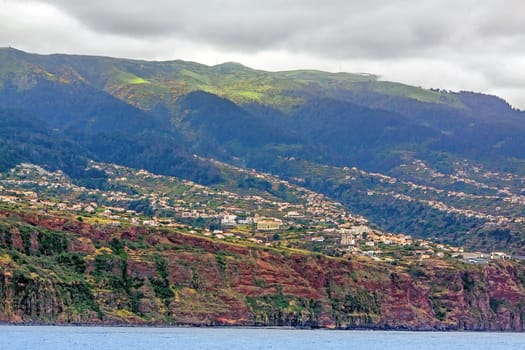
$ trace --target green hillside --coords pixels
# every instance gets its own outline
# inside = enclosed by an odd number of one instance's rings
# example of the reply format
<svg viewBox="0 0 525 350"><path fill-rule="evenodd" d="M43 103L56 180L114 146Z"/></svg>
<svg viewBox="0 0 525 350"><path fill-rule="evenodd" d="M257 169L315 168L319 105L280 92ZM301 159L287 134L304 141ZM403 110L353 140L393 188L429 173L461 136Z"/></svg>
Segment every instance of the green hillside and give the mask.
<svg viewBox="0 0 525 350"><path fill-rule="evenodd" d="M399 83L383 81L372 75L313 71L268 72L249 68L237 63L226 63L214 66L182 61L153 62L103 57L64 55L35 55L12 49L0 49L0 109L14 113L29 122L9 124L2 130L0 163L5 170L21 162L33 162L51 169L62 169L82 183L95 188L105 181L102 175L85 171L84 165L88 159L143 169L159 174L182 177L204 184L219 184L228 181L214 163L202 157L273 173L342 201L353 210L372 219L385 230L445 240L484 248L509 246L518 253L522 244L523 190L519 183L525 176L525 115L498 97L477 93L428 90ZM332 179L342 169L354 167L369 174L378 174L428 189L413 191L409 185L378 189L376 180L365 181L356 186L349 183L353 176ZM317 178L320 169L329 169L321 178Z"/></svg>
<svg viewBox="0 0 525 350"><path fill-rule="evenodd" d="M404 97L424 102L429 102L457 106L461 106L460 100L444 92L427 90L406 85L378 80L376 76L363 74L333 73L310 70L271 72L252 69L236 63L225 63L214 66L209 66L183 61L153 62L100 57L53 55L49 56L30 55L14 49L1 49L1 56L11 64L3 65L0 77L6 78L10 74L39 74L42 78L70 80L64 76L75 74L77 78L144 109L150 109L154 107L153 95L158 102L170 104L179 96L198 90L208 92L225 97L238 104L251 103L255 102L287 110L304 102L304 97L295 95L311 94L318 91L323 93L325 97L331 97L332 90L345 90L353 92L372 92L392 96Z"/></svg>

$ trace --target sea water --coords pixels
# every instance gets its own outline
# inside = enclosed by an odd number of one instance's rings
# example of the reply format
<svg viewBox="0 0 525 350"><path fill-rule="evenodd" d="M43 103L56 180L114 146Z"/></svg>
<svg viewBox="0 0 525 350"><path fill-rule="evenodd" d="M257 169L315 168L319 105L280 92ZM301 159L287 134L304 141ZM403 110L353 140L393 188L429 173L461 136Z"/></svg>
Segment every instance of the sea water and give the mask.
<svg viewBox="0 0 525 350"><path fill-rule="evenodd" d="M432 350L436 349L455 350L496 350L525 349L525 334L516 333L460 332L420 332L308 330L255 328L158 328L92 327L0 326L0 350L116 350L120 349L137 350L254 350L262 349L285 350L348 350L357 349L376 350Z"/></svg>

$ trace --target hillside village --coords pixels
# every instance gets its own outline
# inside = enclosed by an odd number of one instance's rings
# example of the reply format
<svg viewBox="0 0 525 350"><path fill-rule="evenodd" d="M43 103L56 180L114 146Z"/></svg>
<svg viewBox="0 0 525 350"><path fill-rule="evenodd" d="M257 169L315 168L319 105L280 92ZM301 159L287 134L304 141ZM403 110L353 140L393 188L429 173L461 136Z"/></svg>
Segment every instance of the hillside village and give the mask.
<svg viewBox="0 0 525 350"><path fill-rule="evenodd" d="M209 187L185 180L153 174L144 170L136 170L116 165L91 162L90 166L105 173L108 177L107 189L89 189L75 184L60 171L50 172L36 165L24 163L19 165L8 173L0 175L0 202L7 205L48 213L69 216L73 219L103 226L124 226L129 225L179 229L219 239L246 241L255 244L312 250L339 257L365 256L374 260L397 263L408 260L443 259L447 258L460 259L472 264L487 264L492 260L511 259L505 252L465 252L463 248L450 246L414 238L409 235L383 232L369 224L365 218L348 212L342 205L324 196L265 173L240 168L219 162L212 161L226 172L234 174L234 178L242 177L263 181L273 188L280 188L280 193L290 197L289 202L269 192L250 188L241 189L226 185ZM385 176L384 181L396 181Z"/></svg>
<svg viewBox="0 0 525 350"><path fill-rule="evenodd" d="M455 174L447 175L433 169L421 160L415 159L399 166L403 173L399 178L378 173L368 172L355 168L345 167L338 171L337 168L330 168L339 179L346 182L361 181L368 179L375 181L376 185L367 190L367 196L373 196L390 197L400 201L417 202L449 214L459 215L469 218L474 218L501 225L512 223L517 224L525 223L522 208L525 203L525 197L522 193L525 178L519 178L511 174L496 173L485 171L480 167L472 166L468 164L457 164L458 168ZM494 178L508 182L508 186L504 187L489 184ZM462 192L443 188L452 188L455 187L466 187Z"/></svg>

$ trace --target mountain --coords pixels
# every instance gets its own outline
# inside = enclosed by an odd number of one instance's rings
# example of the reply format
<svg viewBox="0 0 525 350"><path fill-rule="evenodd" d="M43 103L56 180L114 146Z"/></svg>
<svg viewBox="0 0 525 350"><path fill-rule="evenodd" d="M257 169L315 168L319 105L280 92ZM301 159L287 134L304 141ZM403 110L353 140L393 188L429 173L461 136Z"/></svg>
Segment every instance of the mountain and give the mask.
<svg viewBox="0 0 525 350"><path fill-rule="evenodd" d="M205 184L219 184L227 180L212 162L198 157L213 158L236 165L270 172L339 200L353 211L371 218L384 230L407 233L485 249L510 246L515 253L523 253L523 187L520 182L525 176L525 113L513 108L500 98L477 93L430 90L382 80L372 75L311 71L267 72L232 63L210 66L184 61L153 62L103 57L67 55L35 55L12 49L0 49L0 107L28 117L43 129L29 131L40 135L23 139L4 136L1 141L8 150L0 156L6 168L19 161L29 161L55 169L62 168L91 186L102 186L105 179L98 174L84 175L82 165L70 167L68 162L89 159L145 169L158 174L179 176ZM29 126L19 123L8 134L24 134ZM359 173L345 174L347 168L358 168ZM11 149L34 150L17 153Z"/></svg>
<svg viewBox="0 0 525 350"><path fill-rule="evenodd" d="M294 142L294 138L288 133L260 118L255 117L229 100L207 92L195 91L179 98L176 105L178 112L172 117L172 121L185 136L191 144L192 150L199 154L229 159L236 157L250 158L253 152L260 153L262 148L276 144L288 144Z"/></svg>
<svg viewBox="0 0 525 350"><path fill-rule="evenodd" d="M69 169L73 175L80 175L87 164L87 159L91 155L88 150L82 147L75 142L59 134L46 125L44 121L38 119L24 111L5 109L0 108L0 171L6 171L23 162L31 162L44 165L54 170L59 169Z"/></svg>

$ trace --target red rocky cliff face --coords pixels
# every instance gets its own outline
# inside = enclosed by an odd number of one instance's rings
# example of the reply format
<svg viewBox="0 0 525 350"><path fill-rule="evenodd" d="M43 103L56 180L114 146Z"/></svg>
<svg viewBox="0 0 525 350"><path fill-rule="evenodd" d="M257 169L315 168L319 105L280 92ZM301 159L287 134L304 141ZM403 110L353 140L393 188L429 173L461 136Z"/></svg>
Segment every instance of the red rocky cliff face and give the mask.
<svg viewBox="0 0 525 350"><path fill-rule="evenodd" d="M520 263L504 262L483 266L465 265L455 261L432 260L403 267L386 265L364 260L359 261L338 259L305 252L288 251L215 241L208 238L171 231L151 230L140 228L105 229L66 219L26 214L18 216L3 212L4 220L11 215L9 224L3 226L0 236L0 321L11 322L135 324L244 325L281 325L306 327L394 329L507 330L522 331L524 327L525 299L525 271Z"/></svg>

